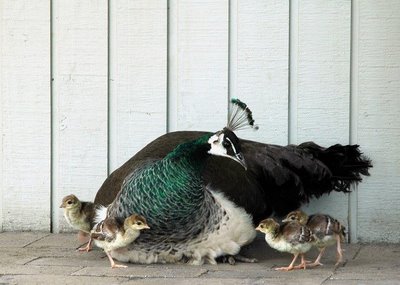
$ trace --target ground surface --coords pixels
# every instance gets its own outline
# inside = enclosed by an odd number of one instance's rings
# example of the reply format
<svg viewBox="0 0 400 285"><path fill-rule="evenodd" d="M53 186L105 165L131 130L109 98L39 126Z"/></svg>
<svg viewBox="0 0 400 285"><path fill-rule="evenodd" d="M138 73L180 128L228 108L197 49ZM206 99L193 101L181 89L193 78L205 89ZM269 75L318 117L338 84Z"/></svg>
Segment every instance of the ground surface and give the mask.
<svg viewBox="0 0 400 285"><path fill-rule="evenodd" d="M316 269L298 270L291 272L283 272L275 271L273 267L289 265L291 258L289 254L279 253L269 248L262 239L258 239L250 246L243 250L243 255L258 258L259 262L254 264L238 263L234 265L225 264L196 266L163 264L144 265L128 264L128 268L110 269L108 260L103 252L97 249L89 253L81 253L74 251L79 245L75 234L52 234L28 232L26 233L6 232L0 234L0 284L145 284L189 284L193 285L202 284L315 284L333 285L346 284L400 284L400 244L379 244L353 245L345 244L345 263L340 267L334 270L335 256L334 248L329 249L322 261L325 265ZM309 259L315 258L317 252L313 251L308 254Z"/></svg>

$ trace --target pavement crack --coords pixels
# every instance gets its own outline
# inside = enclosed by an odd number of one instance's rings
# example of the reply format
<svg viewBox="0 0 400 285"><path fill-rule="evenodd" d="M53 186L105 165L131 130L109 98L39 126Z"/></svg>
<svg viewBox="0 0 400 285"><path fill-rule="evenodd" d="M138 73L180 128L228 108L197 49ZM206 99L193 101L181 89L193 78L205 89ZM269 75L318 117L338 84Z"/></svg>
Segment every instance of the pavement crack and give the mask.
<svg viewBox="0 0 400 285"><path fill-rule="evenodd" d="M85 268L85 266L83 266L78 269L70 273L70 276L80 276L78 275L74 275Z"/></svg>
<svg viewBox="0 0 400 285"><path fill-rule="evenodd" d="M48 234L43 236L28 243L21 247L24 248L25 248L30 245L47 237L51 235L51 233Z"/></svg>
<svg viewBox="0 0 400 285"><path fill-rule="evenodd" d="M322 285L331 279L334 274L334 272L333 272L328 276L326 276L328 277L324 279L320 284L321 285Z"/></svg>
<svg viewBox="0 0 400 285"><path fill-rule="evenodd" d="M39 257L35 257L22 264L22 265L26 265L32 262L41 258L40 255Z"/></svg>
<svg viewBox="0 0 400 285"><path fill-rule="evenodd" d="M353 260L355 260L358 256L362 249L362 246L360 246L354 255L352 259Z"/></svg>

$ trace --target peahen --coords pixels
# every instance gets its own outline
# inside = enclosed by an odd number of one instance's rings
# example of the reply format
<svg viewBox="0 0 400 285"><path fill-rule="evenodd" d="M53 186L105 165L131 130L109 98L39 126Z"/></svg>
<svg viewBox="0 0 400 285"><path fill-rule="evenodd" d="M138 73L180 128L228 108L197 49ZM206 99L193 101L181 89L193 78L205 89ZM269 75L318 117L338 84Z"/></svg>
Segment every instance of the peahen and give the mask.
<svg viewBox="0 0 400 285"><path fill-rule="evenodd" d="M247 171L229 159L213 156L209 158L203 171L203 183L222 193L237 205L245 209L253 218L254 224L258 224L263 219L271 215L284 216L291 211L295 210L313 198L317 198L332 191L342 192L346 193L351 191L351 185L362 181L362 175L369 175L368 169L372 166L371 161L360 153L358 145L341 145L337 144L327 148L319 146L311 141L297 145L279 146L240 139L242 152L247 164ZM108 177L100 188L95 198L95 202L104 205L110 204L114 199L119 191L124 180L133 170L141 167L151 161L156 161L162 159L178 145L184 142L199 138L207 133L198 131L179 131L165 134L151 142Z"/></svg>
<svg viewBox="0 0 400 285"><path fill-rule="evenodd" d="M224 254L235 255L239 253L241 246L248 244L254 239L256 234L251 217L243 208L237 206L223 194L217 191L211 185L203 183L202 172L209 157L217 156L230 158L233 163L230 167L236 165L245 171L247 166L241 151L240 141L233 131L246 126L255 127L251 112L245 104L238 100L232 100L233 104L236 108L227 126L222 130L215 133L207 133L194 140L180 144L162 159L142 164L131 172L122 185L121 190L110 205L98 213L99 219L114 217L125 218L133 213L137 213L145 217L151 230L142 233L138 239L132 244L128 251L113 251L112 255L119 260L142 263L165 262L178 262L185 261L191 264L201 264L205 262L216 263L216 258Z"/></svg>
<svg viewBox="0 0 400 285"><path fill-rule="evenodd" d="M255 225L272 214L283 216L291 211L295 210L312 198L317 198L332 191L342 192L346 193L351 191L351 185L362 181L362 175L369 175L368 169L372 166L371 161L360 153L358 145L334 145L327 148L319 146L311 141L297 145L279 146L240 139L241 150L247 164L247 171L237 163L232 160L217 156L210 156L205 163L202 173L202 184L220 194L240 209L245 209L246 213L250 214ZM177 145L200 138L209 133L196 131L180 131L165 134L150 143L114 172L106 179L96 195L95 202L104 205L110 204L120 191L124 180L134 171L162 159L172 151ZM126 260L129 255L119 257ZM230 253L222 252L221 255Z"/></svg>

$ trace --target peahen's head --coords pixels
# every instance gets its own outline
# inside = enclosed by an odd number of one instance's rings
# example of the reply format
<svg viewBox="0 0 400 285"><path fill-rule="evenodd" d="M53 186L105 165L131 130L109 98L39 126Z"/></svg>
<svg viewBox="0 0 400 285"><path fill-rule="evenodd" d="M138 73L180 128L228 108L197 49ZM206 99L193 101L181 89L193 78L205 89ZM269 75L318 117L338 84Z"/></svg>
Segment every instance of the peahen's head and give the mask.
<svg viewBox="0 0 400 285"><path fill-rule="evenodd" d="M197 165L205 165L202 163L197 163L195 162L205 161L200 158L204 158L206 153L217 156L227 157L241 164L246 169L247 169L245 161L241 151L240 139L235 135L234 131L250 127L255 129L259 128L254 123L252 113L246 104L237 99L231 99L232 106L233 106L227 126L221 130L213 134L207 134L195 140L177 146L172 152L167 155L167 158L185 157L190 159L191 163Z"/></svg>
<svg viewBox="0 0 400 285"><path fill-rule="evenodd" d="M208 143L210 144L210 148L208 152L210 154L230 158L239 163L246 169L247 169L246 163L244 158L241 152L241 148L240 141L233 131L229 130L228 128L224 128L224 129L216 133L209 138Z"/></svg>
<svg viewBox="0 0 400 285"><path fill-rule="evenodd" d="M230 158L239 163L247 170L247 167L243 156L241 152L241 148L240 141L236 135L235 135L234 131L250 127L257 130L258 126L254 124L254 119L253 119L251 110L249 109L247 105L238 99L231 99L232 107L227 127L211 136L208 141L211 146L208 152L213 155L223 156Z"/></svg>

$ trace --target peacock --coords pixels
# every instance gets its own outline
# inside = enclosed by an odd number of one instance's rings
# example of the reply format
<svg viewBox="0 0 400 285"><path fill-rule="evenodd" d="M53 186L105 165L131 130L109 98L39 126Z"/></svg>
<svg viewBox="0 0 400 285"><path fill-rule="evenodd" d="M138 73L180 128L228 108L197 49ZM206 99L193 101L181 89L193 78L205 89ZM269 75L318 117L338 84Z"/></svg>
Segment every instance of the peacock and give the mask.
<svg viewBox="0 0 400 285"><path fill-rule="evenodd" d="M180 144L163 158L155 161L149 161L134 169L126 178L121 187L120 191L111 204L98 213L99 220L112 217L126 218L134 213L144 216L151 229L142 233L128 251L113 251L112 256L118 260L139 263L170 262L176 263L184 261L191 264L216 263L216 258L222 255L235 255L239 253L241 247L251 242L256 236L251 215L242 208L236 205L221 192L216 190L209 184L203 184L202 173L209 157L214 156L229 158L246 172L247 165L241 151L240 141L234 132L247 126L256 128L251 112L246 104L237 99L232 99L234 110L227 126L216 133L207 133L194 140Z"/></svg>

